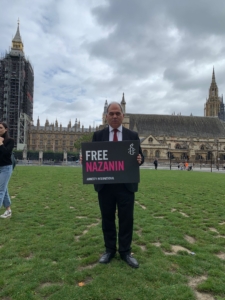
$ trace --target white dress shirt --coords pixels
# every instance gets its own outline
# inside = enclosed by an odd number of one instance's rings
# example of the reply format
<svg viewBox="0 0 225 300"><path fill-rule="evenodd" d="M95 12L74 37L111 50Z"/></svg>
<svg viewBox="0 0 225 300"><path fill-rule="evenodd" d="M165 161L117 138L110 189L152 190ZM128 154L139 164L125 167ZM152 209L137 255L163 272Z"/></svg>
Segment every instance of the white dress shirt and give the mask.
<svg viewBox="0 0 225 300"><path fill-rule="evenodd" d="M117 135L118 141L122 141L122 125L121 125L117 128L118 132L117 130ZM114 131L114 130L109 124L109 141L113 141Z"/></svg>

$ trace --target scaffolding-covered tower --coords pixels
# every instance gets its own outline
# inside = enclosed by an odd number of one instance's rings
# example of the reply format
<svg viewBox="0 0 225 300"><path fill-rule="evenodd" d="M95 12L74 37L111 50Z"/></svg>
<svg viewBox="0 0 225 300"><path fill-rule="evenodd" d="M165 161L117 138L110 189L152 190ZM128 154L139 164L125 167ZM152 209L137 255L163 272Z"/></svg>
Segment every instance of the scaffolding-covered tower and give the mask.
<svg viewBox="0 0 225 300"><path fill-rule="evenodd" d="M18 24L17 31L15 36L12 41L11 52L6 53L4 57L0 59L0 120L8 124L10 136L14 139L17 149L23 150L27 143L28 126L31 121L32 123L33 115L33 98L34 76L33 69L28 59L26 59L23 50L23 45L19 29L19 22Z"/></svg>

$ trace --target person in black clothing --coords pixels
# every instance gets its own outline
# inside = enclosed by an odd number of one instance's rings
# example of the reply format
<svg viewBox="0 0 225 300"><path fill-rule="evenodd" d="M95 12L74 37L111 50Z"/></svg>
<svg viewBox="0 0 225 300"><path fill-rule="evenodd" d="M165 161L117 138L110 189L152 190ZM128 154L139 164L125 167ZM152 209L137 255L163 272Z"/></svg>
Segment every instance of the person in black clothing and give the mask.
<svg viewBox="0 0 225 300"><path fill-rule="evenodd" d="M102 227L105 246L105 252L100 259L99 262L104 264L109 263L112 258L114 257L117 250L116 243L117 245L117 235L115 221L116 206L118 211L119 226L118 239L118 249L121 259L125 261L130 266L137 269L139 266L138 262L131 254L131 248L133 229L134 196L134 194L138 189L138 183L125 183L123 184L95 184L94 187L97 192L102 219ZM94 132L92 142L111 141L136 140L140 141L137 133L122 126L122 123L124 116L122 108L120 104L116 102L113 102L108 105L106 116L109 126L99 131ZM144 161L144 157L140 145L139 147L139 153L137 156L137 164L141 165Z"/></svg>
<svg viewBox="0 0 225 300"><path fill-rule="evenodd" d="M158 162L157 158L155 158L154 162L153 162L155 166L156 171L157 170Z"/></svg>
<svg viewBox="0 0 225 300"><path fill-rule="evenodd" d="M3 218L7 218L11 217L12 213L11 208L11 202L10 197L8 191L8 183L10 179L12 172L12 163L11 158L12 152L14 145L14 140L9 137L8 132L8 127L6 123L2 122L0 122L0 207L3 205L6 209L6 211L0 217Z"/></svg>

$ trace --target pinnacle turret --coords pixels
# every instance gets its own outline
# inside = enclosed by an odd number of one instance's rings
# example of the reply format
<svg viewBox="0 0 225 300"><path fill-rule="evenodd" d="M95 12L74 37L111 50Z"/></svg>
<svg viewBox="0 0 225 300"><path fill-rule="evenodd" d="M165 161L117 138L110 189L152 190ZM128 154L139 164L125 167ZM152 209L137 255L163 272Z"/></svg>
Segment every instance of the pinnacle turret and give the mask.
<svg viewBox="0 0 225 300"><path fill-rule="evenodd" d="M218 95L218 89L215 78L215 73L214 68L213 66L212 80L209 90L209 98L212 97L216 97L217 99Z"/></svg>
<svg viewBox="0 0 225 300"><path fill-rule="evenodd" d="M124 115L126 111L126 103L124 93L123 94L121 104L123 111Z"/></svg>
<svg viewBox="0 0 225 300"><path fill-rule="evenodd" d="M216 83L215 78L214 66L213 68L212 79L212 83Z"/></svg>

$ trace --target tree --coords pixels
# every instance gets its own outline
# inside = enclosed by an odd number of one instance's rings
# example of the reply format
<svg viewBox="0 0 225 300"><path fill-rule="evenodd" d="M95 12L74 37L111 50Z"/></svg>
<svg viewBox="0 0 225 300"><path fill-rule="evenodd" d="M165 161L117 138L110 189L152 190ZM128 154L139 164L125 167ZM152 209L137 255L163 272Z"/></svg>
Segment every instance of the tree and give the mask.
<svg viewBox="0 0 225 300"><path fill-rule="evenodd" d="M79 137L77 141L74 143L74 147L79 151L81 148L81 143L86 142L90 142L92 141L93 133L94 132L90 132L88 133L83 135Z"/></svg>

